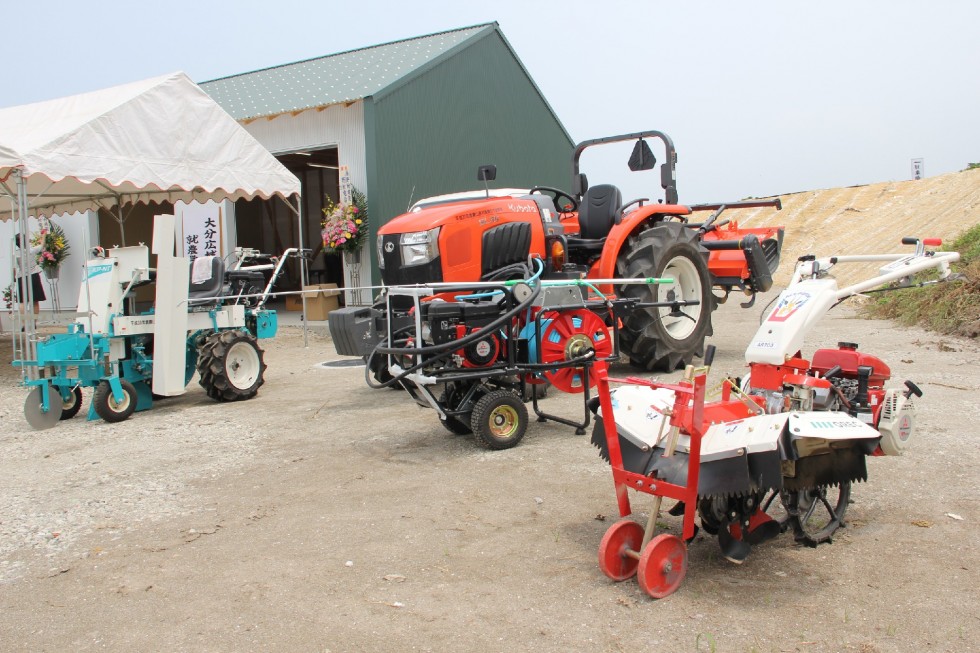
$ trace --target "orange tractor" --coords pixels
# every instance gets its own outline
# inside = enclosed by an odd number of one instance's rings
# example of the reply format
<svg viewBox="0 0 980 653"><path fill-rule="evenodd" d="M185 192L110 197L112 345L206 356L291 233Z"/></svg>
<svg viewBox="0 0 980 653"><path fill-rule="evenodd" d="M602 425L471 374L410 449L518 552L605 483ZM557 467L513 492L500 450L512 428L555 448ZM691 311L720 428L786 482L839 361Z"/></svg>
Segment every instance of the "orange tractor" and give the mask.
<svg viewBox="0 0 980 653"><path fill-rule="evenodd" d="M705 337L712 334L711 314L717 303L724 302L734 289L751 296L769 290L780 255L783 227L741 228L734 222L718 219L726 208L771 206L780 209L779 199L685 206L679 204L676 183L676 152L669 136L655 130L583 141L574 148L572 192L541 186L525 189L490 189L488 182L496 178L495 166L480 166L478 177L486 189L424 199L380 228L377 237L379 267L385 287L438 283L467 283L525 279L536 275L534 258L544 263L541 279L602 279L666 278L670 282L649 285L601 283L594 288L604 296L630 300L631 312L620 320L619 349L638 368L674 370L703 354ZM636 141L628 164L632 171L655 169L656 160L646 139L660 139L667 158L660 168L660 181L666 197L653 203L645 197L623 202L622 192L612 184L589 186L586 176L579 171L579 159L586 148L606 143ZM377 380L391 380L381 357L370 355L395 325L411 323L411 308L379 300L373 307L349 307L329 313L330 329L338 354L366 356ZM704 213L704 220L690 220L693 213Z"/></svg>

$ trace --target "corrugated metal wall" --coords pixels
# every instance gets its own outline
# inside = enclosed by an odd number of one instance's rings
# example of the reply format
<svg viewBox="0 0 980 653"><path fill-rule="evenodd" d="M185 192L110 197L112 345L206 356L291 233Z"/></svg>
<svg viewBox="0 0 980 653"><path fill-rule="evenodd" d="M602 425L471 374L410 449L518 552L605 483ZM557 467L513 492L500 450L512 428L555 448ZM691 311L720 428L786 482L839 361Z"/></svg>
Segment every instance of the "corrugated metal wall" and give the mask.
<svg viewBox="0 0 980 653"><path fill-rule="evenodd" d="M355 186L368 194L365 157L364 120L364 101L356 101L348 104L308 110L295 114L283 114L270 119L262 118L247 122L243 126L261 143L275 155L336 147L339 165L347 165ZM278 201L268 202L253 202L256 206L239 206L240 219L254 224L247 225L242 231L243 242L247 241L250 234L264 243L275 244L270 248L278 253L284 246L295 245L298 241L295 226L295 215ZM308 172L298 174L303 184L304 246L319 251L321 210L324 194L337 201L337 170L312 169ZM327 257L322 252L310 263L311 281L344 283L338 255ZM255 232L257 226L261 229L261 233Z"/></svg>
<svg viewBox="0 0 980 653"><path fill-rule="evenodd" d="M307 110L295 115L285 114L269 119L261 118L242 124L248 131L273 154L310 150L336 146L339 153L339 164L349 166L355 186L366 189L367 181L365 173L364 104L360 100L347 105L335 105L320 109Z"/></svg>
<svg viewBox="0 0 980 653"><path fill-rule="evenodd" d="M498 169L495 187L548 185L570 190L571 156L575 147L496 30L485 37L401 87L373 102L369 98L364 111L368 159L368 176L372 224L382 224L404 211L411 199L480 187L475 175L479 165L493 163ZM372 260L377 253L371 248Z"/></svg>

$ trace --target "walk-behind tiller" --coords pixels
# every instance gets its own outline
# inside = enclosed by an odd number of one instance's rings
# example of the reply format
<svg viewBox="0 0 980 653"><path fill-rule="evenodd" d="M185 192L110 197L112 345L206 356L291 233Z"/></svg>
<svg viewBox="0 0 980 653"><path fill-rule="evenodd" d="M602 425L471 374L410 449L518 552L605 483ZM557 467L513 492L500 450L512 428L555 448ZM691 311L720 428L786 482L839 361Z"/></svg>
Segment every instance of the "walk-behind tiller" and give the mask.
<svg viewBox="0 0 980 653"><path fill-rule="evenodd" d="M437 283L384 288L388 316L404 316L387 320L388 334L368 358L364 376L371 387L402 386L421 406L434 408L446 429L456 434L474 433L477 440L490 449L513 448L524 436L529 420L525 401L531 401L539 421L551 420L574 426L581 435L590 422L589 389L595 382L590 370L597 361L619 357L616 335L619 321L639 304L633 299L606 300L596 293L594 283L641 284L671 283L672 279L544 280L533 278L527 280L462 284ZM582 421L575 421L544 413L537 402L547 384L563 392L584 394ZM388 379L379 386L371 381L372 373L380 368Z"/></svg>
<svg viewBox="0 0 980 653"><path fill-rule="evenodd" d="M734 563L744 562L751 548L793 527L797 541L812 547L829 540L843 526L852 482L867 480L866 456L901 455L912 439L914 410L913 398L923 394L914 383L905 380L905 388L884 388L892 372L882 360L859 351L856 343L841 342L836 349L818 349L810 361L802 358L800 349L805 334L826 312L848 297L861 293L935 283L951 279L949 264L959 259L959 253L925 251L925 245L938 246L941 241L906 238L901 242L917 246L914 255L870 255L800 258L792 280L749 343L745 356L751 372L741 381L724 379L721 400L705 403L705 380L714 351L706 352L705 368L688 367L680 383L669 384L635 378L612 379L602 364L595 369L599 401L592 404L597 413L592 442L611 465L621 517L630 517L629 488L656 497L645 528L630 518L609 527L599 546L599 565L603 573L617 582L637 575L641 588L656 599L675 592L687 570L687 545L698 533L695 512L704 531L717 536L723 556ZM874 278L840 289L828 271L841 262L888 262ZM681 537L666 533L654 536L663 497L679 501L669 513L683 517ZM916 282L911 275L938 267L938 279ZM610 391L610 382L625 384Z"/></svg>

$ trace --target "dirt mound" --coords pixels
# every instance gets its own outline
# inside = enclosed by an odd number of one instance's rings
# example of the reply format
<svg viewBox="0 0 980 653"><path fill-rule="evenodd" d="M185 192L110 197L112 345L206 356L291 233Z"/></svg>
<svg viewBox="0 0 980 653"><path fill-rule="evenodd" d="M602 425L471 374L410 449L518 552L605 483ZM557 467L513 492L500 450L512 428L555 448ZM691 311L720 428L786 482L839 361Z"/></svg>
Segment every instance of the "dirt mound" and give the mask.
<svg viewBox="0 0 980 653"><path fill-rule="evenodd" d="M980 168L913 181L887 182L863 186L810 191L781 195L783 210L775 213L770 209L750 209L726 212L725 216L745 226L760 226L774 223L783 224L786 228L781 265L775 277L777 285L787 285L798 256L813 254L821 257L830 255L906 252L911 248L900 244L902 236L940 237L947 243L980 220ZM842 285L865 278L877 268L874 263L839 267L835 273Z"/></svg>

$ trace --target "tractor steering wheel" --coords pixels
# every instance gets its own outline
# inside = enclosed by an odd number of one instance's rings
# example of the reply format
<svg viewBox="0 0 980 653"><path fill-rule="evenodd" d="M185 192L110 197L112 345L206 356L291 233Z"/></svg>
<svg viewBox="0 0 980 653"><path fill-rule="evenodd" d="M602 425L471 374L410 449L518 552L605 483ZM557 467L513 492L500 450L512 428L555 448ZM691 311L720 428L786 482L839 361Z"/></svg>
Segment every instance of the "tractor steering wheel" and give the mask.
<svg viewBox="0 0 980 653"><path fill-rule="evenodd" d="M551 196L559 213L569 213L577 211L578 207L578 203L575 198L564 191L556 188L545 186L536 186L529 190L529 194L540 193ZM559 198L565 198L569 202L565 204L559 203Z"/></svg>

